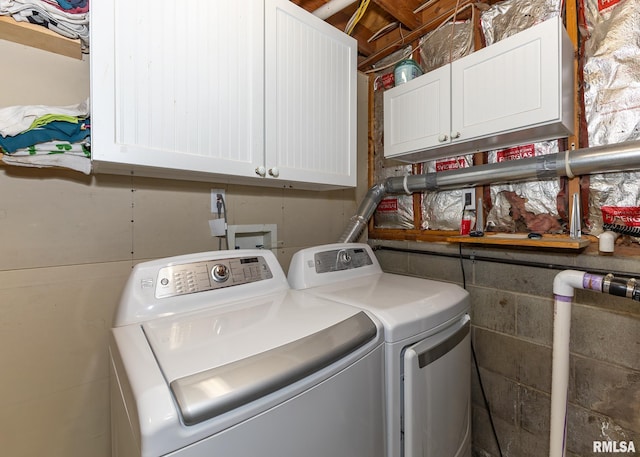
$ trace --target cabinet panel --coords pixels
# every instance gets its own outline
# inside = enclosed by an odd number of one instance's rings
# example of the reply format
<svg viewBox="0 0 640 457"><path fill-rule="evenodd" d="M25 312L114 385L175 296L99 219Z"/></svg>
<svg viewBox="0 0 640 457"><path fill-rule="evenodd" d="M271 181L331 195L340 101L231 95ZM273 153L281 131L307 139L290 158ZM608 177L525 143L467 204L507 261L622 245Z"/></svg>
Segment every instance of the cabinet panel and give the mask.
<svg viewBox="0 0 640 457"><path fill-rule="evenodd" d="M132 3L121 0L96 2L92 10L92 53L92 152L97 171L102 168L139 166L251 176L256 163L262 163L263 153L263 40L262 3L247 0L231 3L193 0L188 7L165 0L140 0Z"/></svg>
<svg viewBox="0 0 640 457"><path fill-rule="evenodd" d="M104 0L93 6L91 75L92 81L92 157L95 172L126 173L172 178L319 189L323 188L352 187L356 185L356 41L313 15L286 0L220 2L207 0L191 0L187 6L166 0L142 0L132 3L121 0Z"/></svg>
<svg viewBox="0 0 640 457"><path fill-rule="evenodd" d="M356 74L357 44L354 39L286 0L267 0L265 4L266 22L266 81L266 168L278 167L279 179L326 183L344 186L356 186L356 103L357 87Z"/></svg>
<svg viewBox="0 0 640 457"><path fill-rule="evenodd" d="M384 93L384 108L385 156L389 157L400 153L434 147L448 140L448 136L450 121L450 65L446 65Z"/></svg>
<svg viewBox="0 0 640 457"><path fill-rule="evenodd" d="M560 54L559 30L562 26L558 19L554 19L524 31L452 63L452 131L461 133L456 142L500 133L536 124L543 124L562 120L562 78Z"/></svg>
<svg viewBox="0 0 640 457"><path fill-rule="evenodd" d="M384 122L385 156L408 162L418 162L461 154L507 147L519 144L566 137L572 134L574 113L573 100L573 46L559 18L553 18L458 60L447 66L450 72L450 94L444 94L431 89L435 80L443 87L441 69L428 73L385 93ZM434 103L450 103L450 111L440 111L440 118L436 113ZM436 139L436 126L440 133Z"/></svg>

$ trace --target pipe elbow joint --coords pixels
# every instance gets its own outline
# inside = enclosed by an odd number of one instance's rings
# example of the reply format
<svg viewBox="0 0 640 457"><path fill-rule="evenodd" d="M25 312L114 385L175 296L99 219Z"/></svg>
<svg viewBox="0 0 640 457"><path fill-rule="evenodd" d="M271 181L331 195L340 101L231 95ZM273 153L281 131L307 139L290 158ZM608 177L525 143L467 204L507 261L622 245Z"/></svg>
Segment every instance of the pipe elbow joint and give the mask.
<svg viewBox="0 0 640 457"><path fill-rule="evenodd" d="M574 270L564 270L556 275L553 282L553 294L568 297L574 297L574 290L577 288L581 289L584 288L583 283L585 272Z"/></svg>

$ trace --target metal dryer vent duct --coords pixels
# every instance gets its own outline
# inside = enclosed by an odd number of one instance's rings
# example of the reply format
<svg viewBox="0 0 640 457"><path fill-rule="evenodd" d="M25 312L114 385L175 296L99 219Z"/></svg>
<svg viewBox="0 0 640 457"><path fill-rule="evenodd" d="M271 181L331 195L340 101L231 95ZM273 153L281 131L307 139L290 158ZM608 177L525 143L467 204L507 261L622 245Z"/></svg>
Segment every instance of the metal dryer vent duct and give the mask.
<svg viewBox="0 0 640 457"><path fill-rule="evenodd" d="M640 140L568 151L525 159L481 165L462 169L386 178L386 180L371 187L360 204L356 214L352 216L345 230L338 241L342 243L355 242L362 233L381 200L388 194L410 194L415 192L448 190L490 184L498 184L532 180L541 180L564 176L571 177L597 173L627 171L640 168Z"/></svg>

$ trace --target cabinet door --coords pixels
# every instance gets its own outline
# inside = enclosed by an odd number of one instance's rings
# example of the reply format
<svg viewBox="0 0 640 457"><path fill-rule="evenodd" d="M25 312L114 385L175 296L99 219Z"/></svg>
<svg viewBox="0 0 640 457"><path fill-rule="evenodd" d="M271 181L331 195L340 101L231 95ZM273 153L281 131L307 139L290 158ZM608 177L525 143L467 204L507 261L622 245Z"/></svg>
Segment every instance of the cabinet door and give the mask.
<svg viewBox="0 0 640 457"><path fill-rule="evenodd" d="M451 65L447 65L384 92L384 157L392 157L449 143L450 121L450 79Z"/></svg>
<svg viewBox="0 0 640 457"><path fill-rule="evenodd" d="M266 151L265 168L281 180L347 186L356 186L356 89L357 44L355 40L287 0L265 0L265 43Z"/></svg>
<svg viewBox="0 0 640 457"><path fill-rule="evenodd" d="M232 2L194 0L185 3L165 0L101 0L92 5L92 43L91 62L92 104L92 152L96 171L125 172L139 169L143 174L192 179L222 175L255 176L255 168L263 162L264 120L263 3L255 0L239 0Z"/></svg>
<svg viewBox="0 0 640 457"><path fill-rule="evenodd" d="M554 18L503 40L452 63L452 141L467 141L471 139L504 134L512 131L564 121L573 110L563 102L563 88L568 86L561 56L565 57L564 67L571 68L571 49L566 56L566 41L561 40L563 28L559 18ZM542 137L546 139L566 135L565 125L561 122L558 129L546 129ZM522 141L536 141L540 132L528 130ZM565 92L571 94L571 90Z"/></svg>

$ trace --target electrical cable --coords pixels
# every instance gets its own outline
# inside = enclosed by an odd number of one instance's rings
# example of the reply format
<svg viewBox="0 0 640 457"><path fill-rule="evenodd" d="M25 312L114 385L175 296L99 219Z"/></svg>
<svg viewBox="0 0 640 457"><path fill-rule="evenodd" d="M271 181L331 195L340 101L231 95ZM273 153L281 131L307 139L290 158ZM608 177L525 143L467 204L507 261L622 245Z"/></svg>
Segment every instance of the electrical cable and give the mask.
<svg viewBox="0 0 640 457"><path fill-rule="evenodd" d="M376 73L391 67L394 67L397 63L410 57L415 50L412 46L402 52L402 57L392 62L380 67L373 68L364 72L365 74Z"/></svg>
<svg viewBox="0 0 640 457"><path fill-rule="evenodd" d="M491 411L484 387L474 347L473 338L471 338L471 349L479 384L483 399L483 401L487 411L493 436L497 445L500 457L504 457L502 451L493 419ZM462 275L463 288L466 290L466 277L463 262L462 247L462 243L459 243L459 257ZM463 215L466 208L467 205L463 205Z"/></svg>
<svg viewBox="0 0 640 457"><path fill-rule="evenodd" d="M355 12L352 16L348 22L346 26L345 31L348 35L351 35L356 25L364 15L369 5L370 0L362 0L359 5Z"/></svg>
<svg viewBox="0 0 640 457"><path fill-rule="evenodd" d="M225 241L226 249L229 250L228 235L228 230L227 226L228 216L225 199L223 195L219 193L216 198L216 202L218 217L220 219L224 213L225 224L224 222L225 232L224 237ZM222 237L218 237L219 239L219 243L218 250L222 250Z"/></svg>
<svg viewBox="0 0 640 457"><path fill-rule="evenodd" d="M459 254L460 266L462 274L462 279L463 287L466 291L466 277L463 262L462 247L462 243L459 243ZM464 214L468 205L464 204L463 203L463 207L461 219L461 223L464 218Z"/></svg>
<svg viewBox="0 0 640 457"><path fill-rule="evenodd" d="M487 410L491 427L492 432L499 452L500 457L503 457L503 453L500 445L496 430L491 411L489 407L488 401L483 384L476 355L474 346L472 338L471 343L472 356L474 360L474 364L478 378L480 388L483 398L484 403Z"/></svg>
<svg viewBox="0 0 640 457"><path fill-rule="evenodd" d="M459 255L460 265L462 273L462 277L463 287L466 291L466 279L463 262L462 249L462 243L459 243Z"/></svg>
<svg viewBox="0 0 640 457"><path fill-rule="evenodd" d="M473 254L474 255L463 255L463 258L477 262L486 262L522 266L555 270L562 271L573 267L570 265L566 265L519 260L519 259L498 258ZM434 251L429 251L407 248L400 248L374 244L372 247L374 251L379 250L387 250L391 251L450 258L459 258L459 253L446 253ZM604 275L611 273L621 276L628 276L627 272L606 269L590 268L590 272Z"/></svg>
<svg viewBox="0 0 640 457"><path fill-rule="evenodd" d="M456 3L455 7L451 24L451 37L449 55L449 62L451 63L453 60L453 51L455 28L456 17L458 12L460 1L461 0L457 0Z"/></svg>

